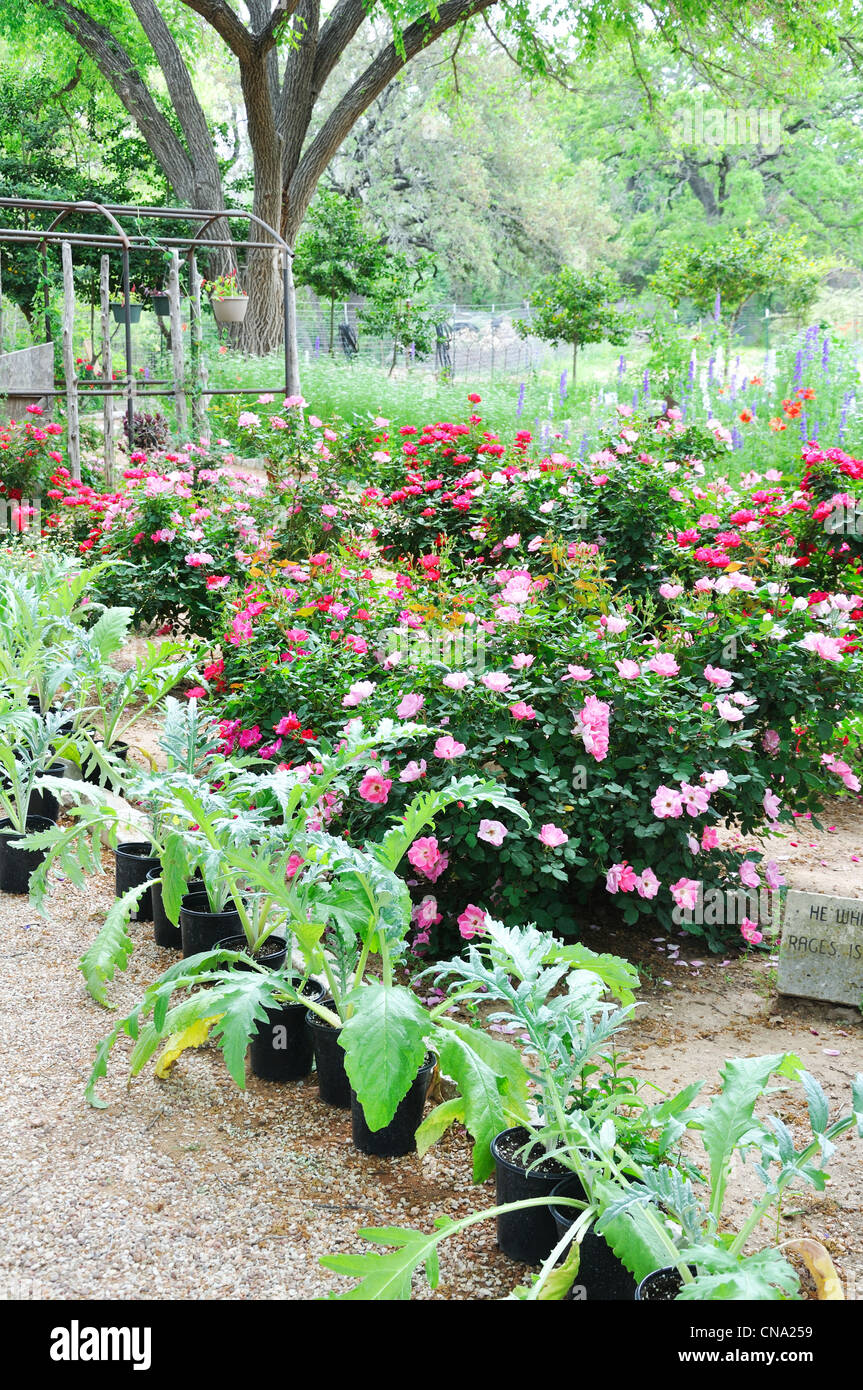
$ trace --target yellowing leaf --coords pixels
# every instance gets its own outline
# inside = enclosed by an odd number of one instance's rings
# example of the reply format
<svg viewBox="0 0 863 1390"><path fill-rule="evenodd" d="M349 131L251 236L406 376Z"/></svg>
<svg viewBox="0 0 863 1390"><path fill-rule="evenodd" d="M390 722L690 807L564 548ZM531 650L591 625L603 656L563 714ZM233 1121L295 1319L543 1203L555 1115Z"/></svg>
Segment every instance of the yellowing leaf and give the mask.
<svg viewBox="0 0 863 1390"><path fill-rule="evenodd" d="M827 1249L819 1241L806 1237L784 1242L781 1247L783 1253L795 1253L804 1264L815 1282L817 1298L823 1301L844 1301L845 1297L842 1285Z"/></svg>
<svg viewBox="0 0 863 1390"><path fill-rule="evenodd" d="M218 1014L207 1018L197 1020L181 1032L171 1035L155 1064L155 1075L160 1079L167 1079L172 1067L181 1054L188 1048L201 1046L208 1040L210 1029L223 1015Z"/></svg>
<svg viewBox="0 0 863 1390"><path fill-rule="evenodd" d="M295 610L296 616L309 617L317 611L315 605L309 605Z"/></svg>

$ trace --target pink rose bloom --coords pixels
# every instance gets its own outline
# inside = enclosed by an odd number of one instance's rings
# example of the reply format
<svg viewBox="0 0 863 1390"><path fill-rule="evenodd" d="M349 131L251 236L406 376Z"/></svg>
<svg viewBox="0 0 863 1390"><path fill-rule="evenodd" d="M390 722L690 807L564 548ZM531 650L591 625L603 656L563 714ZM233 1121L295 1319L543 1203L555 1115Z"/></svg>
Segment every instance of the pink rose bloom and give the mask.
<svg viewBox="0 0 863 1390"><path fill-rule="evenodd" d="M451 760L463 754L466 750L466 746L456 740L450 735L446 735L437 740L434 747L434 756L443 760Z"/></svg>
<svg viewBox="0 0 863 1390"><path fill-rule="evenodd" d="M767 861L764 866L764 873L767 886L772 890L778 889L785 884L785 879L775 861Z"/></svg>
<svg viewBox="0 0 863 1390"><path fill-rule="evenodd" d="M627 619L612 616L601 621L607 632L613 635L619 634L626 630L629 624Z"/></svg>
<svg viewBox="0 0 863 1390"><path fill-rule="evenodd" d="M352 684L347 695L343 698L342 703L343 707L354 707L370 696L375 691L375 682L365 681Z"/></svg>
<svg viewBox="0 0 863 1390"><path fill-rule="evenodd" d="M406 766L400 774L398 780L403 783L410 783L419 779L425 775L427 767L426 759L421 759L419 765L415 760L411 760Z"/></svg>
<svg viewBox="0 0 863 1390"><path fill-rule="evenodd" d="M743 719L743 713L737 706L729 701L717 700L716 705L717 711L722 718L729 722L735 722Z"/></svg>
<svg viewBox="0 0 863 1390"><path fill-rule="evenodd" d="M477 834L477 838L499 848L508 832L507 828L500 822L496 820L482 819Z"/></svg>
<svg viewBox="0 0 863 1390"><path fill-rule="evenodd" d="M810 652L816 654L823 659L833 662L839 662L843 660L841 639L829 637L822 633L809 633L798 645Z"/></svg>
<svg viewBox="0 0 863 1390"><path fill-rule="evenodd" d="M612 866L607 872L606 889L609 893L615 894L619 891L630 892L637 886L638 878L627 860Z"/></svg>
<svg viewBox="0 0 863 1390"><path fill-rule="evenodd" d="M238 741L240 747L244 749L250 748L261 742L262 736L259 727L256 725L240 733Z"/></svg>
<svg viewBox="0 0 863 1390"><path fill-rule="evenodd" d="M501 672L491 672L481 676L481 682L489 689L495 692L501 693L506 691L512 683L511 677Z"/></svg>
<svg viewBox="0 0 863 1390"><path fill-rule="evenodd" d="M660 886L660 882L652 869L648 867L638 877L635 882L635 887L639 896L644 899L653 899L657 894Z"/></svg>
<svg viewBox="0 0 863 1390"><path fill-rule="evenodd" d="M670 885L670 891L677 907L686 910L693 910L697 905L700 887L700 881L693 880L682 877L674 884Z"/></svg>
<svg viewBox="0 0 863 1390"><path fill-rule="evenodd" d="M781 803L778 796L768 790L764 793L763 804L766 815L771 822L777 822Z"/></svg>
<svg viewBox="0 0 863 1390"><path fill-rule="evenodd" d="M443 685L455 691L460 691L466 688L470 683L470 678L465 672L452 672L443 677Z"/></svg>
<svg viewBox="0 0 863 1390"><path fill-rule="evenodd" d="M673 584L666 582L660 585L659 590L660 595L665 599L672 600L680 596L684 591L684 586L680 584Z"/></svg>
<svg viewBox="0 0 863 1390"><path fill-rule="evenodd" d="M532 720L537 717L535 709L529 704L523 701L519 701L510 707L510 712L513 717L518 720Z"/></svg>
<svg viewBox="0 0 863 1390"><path fill-rule="evenodd" d="M407 857L410 863L427 877L431 877L431 873L439 863L442 856L435 836L417 838L407 852Z"/></svg>
<svg viewBox="0 0 863 1390"><path fill-rule="evenodd" d="M535 657L524 653L518 653L512 659L512 666L518 670L527 669L534 663Z"/></svg>
<svg viewBox="0 0 863 1390"><path fill-rule="evenodd" d="M206 580L206 587L208 591L214 591L226 587L230 582L230 576L208 576Z"/></svg>
<svg viewBox="0 0 863 1390"><path fill-rule="evenodd" d="M692 818L707 811L710 793L705 788L691 785L683 782L680 789L680 793L685 809Z"/></svg>
<svg viewBox="0 0 863 1390"><path fill-rule="evenodd" d="M752 861L745 860L739 867L739 876L741 881L745 886L757 889L760 885L760 881L756 866Z"/></svg>
<svg viewBox="0 0 863 1390"><path fill-rule="evenodd" d="M424 696L421 694L411 693L403 696L399 704L396 709L396 715L400 718L410 718L417 714L424 704Z"/></svg>
<svg viewBox="0 0 863 1390"><path fill-rule="evenodd" d="M441 915L438 911L437 899L432 895L426 895L419 904L414 907L411 914L412 919L419 928L424 929L437 924L441 919Z"/></svg>
<svg viewBox="0 0 863 1390"><path fill-rule="evenodd" d="M461 936L468 941L475 936L483 933L485 929L486 915L485 911L473 904L469 904L457 919Z"/></svg>
<svg viewBox="0 0 863 1390"><path fill-rule="evenodd" d="M192 568L214 563L214 557L206 552L192 552L185 556L185 563Z"/></svg>
<svg viewBox="0 0 863 1390"><path fill-rule="evenodd" d="M729 775L726 770L719 769L709 773L701 773L701 780L707 791L711 794L726 787L730 780Z"/></svg>
<svg viewBox="0 0 863 1390"><path fill-rule="evenodd" d="M704 827L702 834L701 848L705 851L709 851L718 848L719 844L718 833L716 827Z"/></svg>
<svg viewBox="0 0 863 1390"><path fill-rule="evenodd" d="M683 802L680 792L661 783L651 801L651 806L656 817L661 819L668 818L679 818L683 811Z"/></svg>
<svg viewBox="0 0 863 1390"><path fill-rule="evenodd" d="M370 769L365 775L359 785L358 792L363 799L374 804L386 804L393 780L384 778L380 771Z"/></svg>
<svg viewBox="0 0 863 1390"><path fill-rule="evenodd" d="M741 934L746 942L752 945L759 945L763 940L763 934L757 928L757 923L748 918L744 918L740 928Z"/></svg>
<svg viewBox="0 0 863 1390"><path fill-rule="evenodd" d="M647 669L653 673L664 676L673 676L679 673L680 668L676 660L672 654L668 653L657 653L647 664Z"/></svg>
<svg viewBox="0 0 863 1390"><path fill-rule="evenodd" d="M573 680L579 682L589 680L593 678L593 672L588 668L578 665L569 664L567 668L567 673L561 677L561 680Z"/></svg>
<svg viewBox="0 0 863 1390"><path fill-rule="evenodd" d="M614 661L619 674L624 679L634 679L640 676L641 672L638 664L631 660L626 659Z"/></svg>
<svg viewBox="0 0 863 1390"><path fill-rule="evenodd" d="M777 731L773 729L767 729L763 735L761 741L763 750L771 756L775 756L780 747L780 737Z"/></svg>
<svg viewBox="0 0 863 1390"><path fill-rule="evenodd" d="M707 681L719 688L724 689L730 687L733 682L733 675L729 671L707 664L704 669L704 676Z"/></svg>
<svg viewBox="0 0 863 1390"><path fill-rule="evenodd" d="M541 828L538 837L542 843L548 847L553 848L559 847L568 842L569 837L561 828L552 823L546 823Z"/></svg>
<svg viewBox="0 0 863 1390"><path fill-rule="evenodd" d="M505 538L502 543L505 548L509 548L511 549L517 547L521 539L520 533L513 533Z"/></svg>

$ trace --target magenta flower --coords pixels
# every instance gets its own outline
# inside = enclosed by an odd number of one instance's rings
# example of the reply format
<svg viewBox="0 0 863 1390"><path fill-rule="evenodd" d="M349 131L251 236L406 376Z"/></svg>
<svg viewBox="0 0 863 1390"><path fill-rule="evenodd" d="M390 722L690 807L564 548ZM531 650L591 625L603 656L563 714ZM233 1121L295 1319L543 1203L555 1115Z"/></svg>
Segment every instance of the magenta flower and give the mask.
<svg viewBox="0 0 863 1390"><path fill-rule="evenodd" d="M473 904L468 904L465 909L457 918L461 935L464 939L469 940L485 931L486 915L484 910Z"/></svg>
<svg viewBox="0 0 863 1390"><path fill-rule="evenodd" d="M685 810L693 818L707 811L710 793L704 788L691 785L687 783L681 783L680 792Z"/></svg>
<svg viewBox="0 0 863 1390"><path fill-rule="evenodd" d="M739 876L741 881L745 886L756 889L760 886L760 879L755 864L751 861L746 860L739 866Z"/></svg>
<svg viewBox="0 0 863 1390"><path fill-rule="evenodd" d="M510 707L510 712L515 719L520 720L532 720L537 717L535 709L529 704L523 701L519 701Z"/></svg>
<svg viewBox="0 0 863 1390"><path fill-rule="evenodd" d="M410 847L407 854L408 860L416 869L433 882L440 876L448 862L448 855L439 849L437 837L419 837Z"/></svg>
<svg viewBox="0 0 863 1390"><path fill-rule="evenodd" d="M569 837L561 828L552 823L546 823L541 828L538 837L541 842L548 847L553 848L557 848L568 842Z"/></svg>
<svg viewBox="0 0 863 1390"><path fill-rule="evenodd" d="M758 930L756 922L748 918L744 918L740 928L742 936L747 943L753 945L760 944L763 940L763 933Z"/></svg>
<svg viewBox="0 0 863 1390"><path fill-rule="evenodd" d="M365 800L374 804L386 804L393 781L384 777L380 771L370 769L363 778L358 787L358 794Z"/></svg>
<svg viewBox="0 0 863 1390"><path fill-rule="evenodd" d="M765 813L771 822L777 822L781 803L778 796L768 790L764 792L763 803Z"/></svg>
<svg viewBox="0 0 863 1390"><path fill-rule="evenodd" d="M705 851L709 851L718 848L719 844L718 833L716 828L711 826L705 826L702 833L701 848Z"/></svg>
<svg viewBox="0 0 863 1390"><path fill-rule="evenodd" d="M606 891L615 895L618 891L629 892L636 888L638 882L638 878L628 860L611 866L607 873L606 882Z"/></svg>
<svg viewBox="0 0 863 1390"><path fill-rule="evenodd" d="M589 680L593 678L593 673L590 669L580 665L569 664L567 668L567 673L561 677L561 680L572 680L580 682Z"/></svg>

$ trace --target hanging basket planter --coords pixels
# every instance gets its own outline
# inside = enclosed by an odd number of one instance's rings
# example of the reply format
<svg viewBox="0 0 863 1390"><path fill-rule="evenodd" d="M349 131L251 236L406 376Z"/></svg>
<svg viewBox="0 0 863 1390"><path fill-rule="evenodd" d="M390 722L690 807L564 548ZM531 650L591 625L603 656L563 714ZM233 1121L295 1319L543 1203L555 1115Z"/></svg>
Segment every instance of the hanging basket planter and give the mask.
<svg viewBox="0 0 863 1390"><path fill-rule="evenodd" d="M152 295L152 302L154 310L157 316L162 317L168 317L170 314L170 299L168 293L157 293Z"/></svg>
<svg viewBox="0 0 863 1390"><path fill-rule="evenodd" d="M219 299L215 298L210 300L212 310L217 323L241 323L245 318L249 302L247 296L231 296Z"/></svg>
<svg viewBox="0 0 863 1390"><path fill-rule="evenodd" d="M127 306L122 300L118 302L111 302L111 309L114 320L118 323L124 323L127 319L131 323L137 323L140 319L143 305L132 303Z"/></svg>

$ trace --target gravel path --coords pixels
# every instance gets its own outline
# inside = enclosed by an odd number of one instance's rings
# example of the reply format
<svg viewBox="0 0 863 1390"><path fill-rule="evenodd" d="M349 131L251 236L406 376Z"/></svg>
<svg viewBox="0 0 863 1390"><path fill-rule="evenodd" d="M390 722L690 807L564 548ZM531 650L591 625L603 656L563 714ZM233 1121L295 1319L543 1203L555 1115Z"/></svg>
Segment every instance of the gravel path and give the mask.
<svg viewBox="0 0 863 1390"><path fill-rule="evenodd" d="M119 1043L100 1091L109 1109L95 1111L82 1100L96 1042L111 1028L114 1017L88 998L75 964L103 921L113 892L112 860L105 854L106 876L89 879L84 890L58 882L50 900L51 921L37 921L24 900L0 894L0 1026L5 1076L0 1112L0 1298L312 1299L344 1285L317 1263L321 1254L367 1249L356 1233L364 1225L397 1224L430 1228L437 1215L458 1216L494 1203L493 1183L471 1187L469 1147L462 1134L451 1134L425 1157L382 1160L361 1156L351 1146L349 1116L320 1104L314 1080L281 1086L249 1076L247 1092L237 1091L214 1047L184 1054L167 1081L156 1080L150 1066L127 1090L124 1060L132 1043ZM642 1005L628 1039L632 1061L664 1090L699 1075L713 1082L725 1057L796 1049L825 1085L832 1102L847 1106L849 1076L863 1068L863 1021L856 1011L776 998L769 961L763 955L720 962L684 942L681 955L690 966L672 970L657 944L623 931L586 934L589 945L629 953L647 969ZM863 1297L863 1227L859 1178L861 1150L847 1137L841 1143L831 1186L822 1197L809 1194L789 1208L788 1234L808 1231L826 1241L848 1283L848 1297ZM464 1300L500 1299L527 1273L497 1252L493 1224L485 1223L442 1245L440 1286L435 1296L417 1279L417 1296ZM136 948L128 970L109 985L109 995L124 1012L172 958L152 943L150 925L133 926ZM807 831L806 856L828 858L832 834ZM850 836L854 809L844 804L828 818ZM783 1112L793 1129L804 1118L795 1100ZM747 1190L748 1172L736 1179L741 1197ZM785 870L796 883L793 858Z"/></svg>

